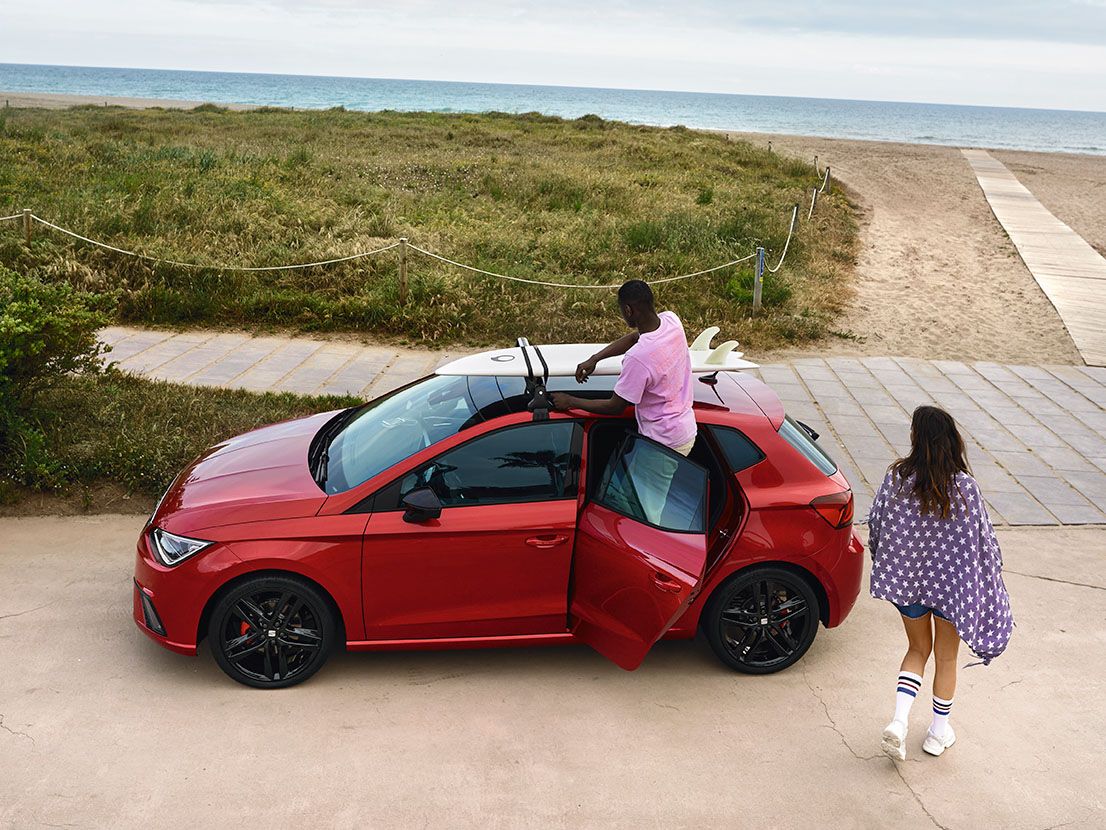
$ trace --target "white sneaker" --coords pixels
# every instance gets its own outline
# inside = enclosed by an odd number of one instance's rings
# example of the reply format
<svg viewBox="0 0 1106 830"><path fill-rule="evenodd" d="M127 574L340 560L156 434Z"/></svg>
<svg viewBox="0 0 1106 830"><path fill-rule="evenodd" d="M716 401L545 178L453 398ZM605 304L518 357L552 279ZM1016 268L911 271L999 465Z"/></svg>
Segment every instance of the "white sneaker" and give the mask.
<svg viewBox="0 0 1106 830"><path fill-rule="evenodd" d="M933 756L940 756L944 751L955 743L956 737L951 725L947 725L943 736L937 736L928 731L922 747L925 752Z"/></svg>
<svg viewBox="0 0 1106 830"><path fill-rule="evenodd" d="M881 742L881 748L886 755L894 760L905 761L906 757L905 749L907 730L907 724L897 720L892 720L883 730Z"/></svg>

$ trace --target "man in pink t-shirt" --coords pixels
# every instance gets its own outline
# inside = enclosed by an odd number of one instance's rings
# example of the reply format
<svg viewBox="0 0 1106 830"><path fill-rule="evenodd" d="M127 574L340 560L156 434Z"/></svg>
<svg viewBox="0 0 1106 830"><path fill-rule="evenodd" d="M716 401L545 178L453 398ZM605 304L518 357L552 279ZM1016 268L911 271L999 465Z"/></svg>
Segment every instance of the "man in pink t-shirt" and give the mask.
<svg viewBox="0 0 1106 830"><path fill-rule="evenodd" d="M581 398L565 393L551 393L553 407L559 410L577 409L600 414L617 415L633 404L640 434L687 456L694 444L698 429L692 409L693 398L691 365L686 336L681 322L674 312L656 313L651 288L642 280L631 280L622 285L618 293L619 306L626 323L634 330L605 348L577 367L576 378L581 383L594 371L598 362L611 356L624 355L620 376L609 399L594 400Z"/></svg>

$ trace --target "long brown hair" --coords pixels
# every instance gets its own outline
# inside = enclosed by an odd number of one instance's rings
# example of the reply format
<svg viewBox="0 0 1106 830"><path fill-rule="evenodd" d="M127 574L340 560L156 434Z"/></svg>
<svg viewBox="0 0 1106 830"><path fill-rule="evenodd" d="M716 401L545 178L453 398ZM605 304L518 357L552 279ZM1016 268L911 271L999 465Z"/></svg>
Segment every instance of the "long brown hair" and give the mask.
<svg viewBox="0 0 1106 830"><path fill-rule="evenodd" d="M919 497L922 512L948 518L951 512L950 493L958 472L970 473L965 454L964 443L953 419L946 411L934 406L919 406L914 410L911 427L912 449L907 456L894 462L892 468L901 482L914 475L913 492Z"/></svg>

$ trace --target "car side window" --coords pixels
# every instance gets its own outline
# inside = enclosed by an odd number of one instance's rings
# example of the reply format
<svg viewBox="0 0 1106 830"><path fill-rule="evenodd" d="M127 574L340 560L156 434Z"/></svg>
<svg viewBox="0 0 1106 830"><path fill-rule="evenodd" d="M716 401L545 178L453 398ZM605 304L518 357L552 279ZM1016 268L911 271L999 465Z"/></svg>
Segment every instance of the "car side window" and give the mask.
<svg viewBox="0 0 1106 830"><path fill-rule="evenodd" d="M638 435L628 435L619 451L613 453L595 497L595 502L629 517L662 529L683 532L704 533L706 524L705 508L709 475L704 468L673 451Z"/></svg>
<svg viewBox="0 0 1106 830"><path fill-rule="evenodd" d="M731 472L738 472L759 463L765 458L765 454L743 434L735 429L727 427L711 426L711 431L721 448Z"/></svg>
<svg viewBox="0 0 1106 830"><path fill-rule="evenodd" d="M401 478L396 486L388 487L381 494L377 510L398 509L404 496L414 490L425 487L432 489L445 507L545 501L576 498L580 464L581 426L575 421L554 420L507 427L482 436L444 453L425 465Z"/></svg>

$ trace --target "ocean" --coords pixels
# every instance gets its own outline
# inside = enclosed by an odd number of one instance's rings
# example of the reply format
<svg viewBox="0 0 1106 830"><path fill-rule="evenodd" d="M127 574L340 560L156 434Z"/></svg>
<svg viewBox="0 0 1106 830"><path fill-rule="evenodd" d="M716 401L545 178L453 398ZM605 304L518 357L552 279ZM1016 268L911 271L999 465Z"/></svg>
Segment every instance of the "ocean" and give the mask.
<svg viewBox="0 0 1106 830"><path fill-rule="evenodd" d="M382 109L444 112L533 111L570 118L589 114L641 124L776 133L961 146L1106 154L1106 113L1075 111L706 93L364 78L8 64L0 64L0 90L171 99L306 108L345 107L352 110L375 111Z"/></svg>

